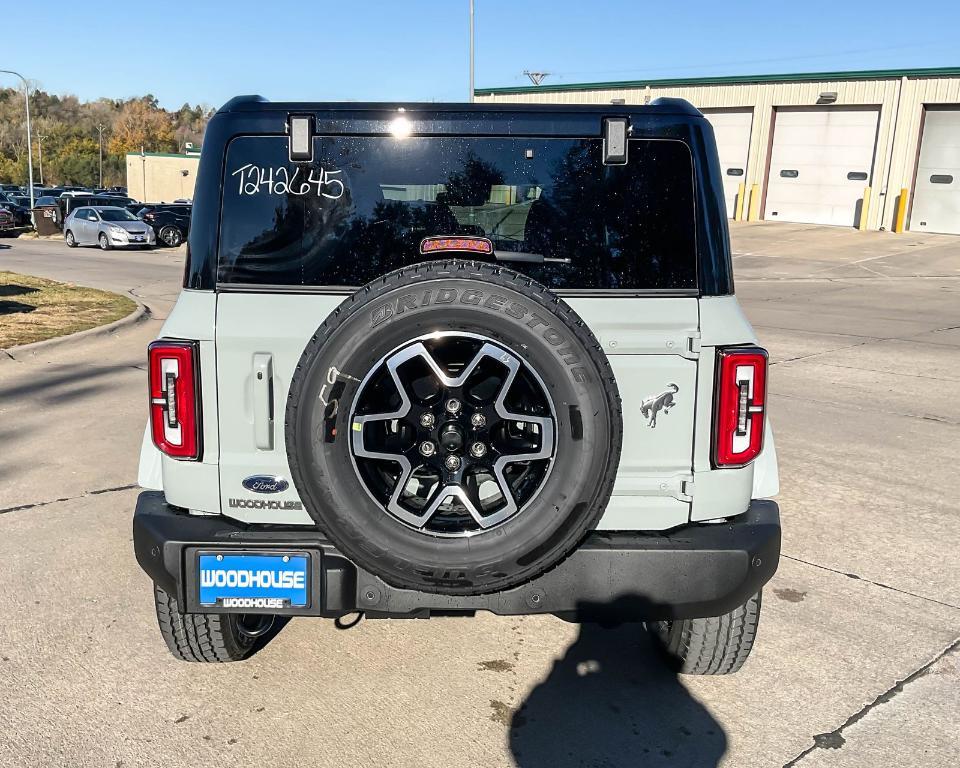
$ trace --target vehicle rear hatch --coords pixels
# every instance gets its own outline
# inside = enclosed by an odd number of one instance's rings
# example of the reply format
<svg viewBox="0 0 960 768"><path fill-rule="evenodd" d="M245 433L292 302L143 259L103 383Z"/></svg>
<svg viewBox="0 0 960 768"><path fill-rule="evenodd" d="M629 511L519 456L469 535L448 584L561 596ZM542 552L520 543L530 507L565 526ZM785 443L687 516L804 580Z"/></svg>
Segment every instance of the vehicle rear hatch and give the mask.
<svg viewBox="0 0 960 768"><path fill-rule="evenodd" d="M390 135L313 135L308 160L292 160L288 136L244 135L231 140L223 167L217 274L217 378L218 382L222 511L243 520L309 523L294 489L267 496L244 488L244 479L261 474L289 478L284 432L284 411L290 379L306 344L330 312L355 289L391 270L423 260L419 246L424 237L448 235L489 239L495 248L493 259L548 286L570 303L594 332L613 365L623 401L624 447L614 494L601 528L663 529L689 520L699 347L696 188L692 149L684 140L638 135L628 140L625 164L608 162L599 116L592 135L408 135L403 123Z"/></svg>

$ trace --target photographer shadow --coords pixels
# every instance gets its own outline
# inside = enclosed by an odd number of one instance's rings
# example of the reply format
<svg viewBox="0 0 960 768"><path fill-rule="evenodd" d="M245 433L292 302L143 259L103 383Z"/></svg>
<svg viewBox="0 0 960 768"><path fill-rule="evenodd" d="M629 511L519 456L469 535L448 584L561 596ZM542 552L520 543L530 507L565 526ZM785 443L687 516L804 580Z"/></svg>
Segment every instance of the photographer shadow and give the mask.
<svg viewBox="0 0 960 768"><path fill-rule="evenodd" d="M692 697L663 658L659 648L640 623L627 623L614 627L597 623L582 623L579 636L553 667L548 677L531 691L511 719L510 746L516 765L525 768L563 768L569 766L687 766L705 768L718 765L726 750L727 738L721 726L700 703ZM624 609L635 608L643 599L626 598L604 606L582 606L587 615L623 615Z"/></svg>

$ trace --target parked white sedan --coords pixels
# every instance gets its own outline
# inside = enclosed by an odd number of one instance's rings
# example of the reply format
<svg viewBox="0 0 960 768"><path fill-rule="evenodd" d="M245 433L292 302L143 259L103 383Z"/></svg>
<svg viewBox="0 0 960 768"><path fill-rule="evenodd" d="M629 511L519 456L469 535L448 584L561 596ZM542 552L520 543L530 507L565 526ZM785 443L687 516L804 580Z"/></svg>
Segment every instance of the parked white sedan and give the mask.
<svg viewBox="0 0 960 768"><path fill-rule="evenodd" d="M69 214L64 224L64 233L66 244L70 247L81 245L98 245L103 250L109 250L115 247L144 246L154 246L156 241L153 229L124 208L111 206L90 206L77 208Z"/></svg>

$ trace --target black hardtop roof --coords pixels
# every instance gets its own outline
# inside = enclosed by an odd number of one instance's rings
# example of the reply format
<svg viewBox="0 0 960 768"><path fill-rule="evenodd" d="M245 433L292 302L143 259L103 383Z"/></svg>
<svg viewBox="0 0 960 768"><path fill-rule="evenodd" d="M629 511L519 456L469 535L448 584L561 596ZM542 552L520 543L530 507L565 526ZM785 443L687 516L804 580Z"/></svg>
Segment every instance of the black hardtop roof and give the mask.
<svg viewBox="0 0 960 768"><path fill-rule="evenodd" d="M219 113L279 112L292 113L333 112L397 112L402 109L407 113L527 113L628 115L633 114L702 117L702 113L685 99L664 97L658 98L645 105L609 103L583 104L514 103L486 102L462 103L404 102L272 102L259 95L243 95L232 98L219 109Z"/></svg>
<svg viewBox="0 0 960 768"><path fill-rule="evenodd" d="M196 290L216 289L218 272L219 225L223 198L223 178L228 147L237 137L288 135L290 116L312 116L312 135L332 139L342 136L389 137L392 123L401 114L409 119L414 137L531 137L583 139L603 137L605 117L627 117L632 140L677 140L686 143L692 155L697 212L698 285L702 295L725 295L733 292L732 275L722 182L713 129L700 111L683 99L659 98L646 105L605 103L601 104L366 102L271 102L259 96L238 96L225 103L207 124L195 189L184 286Z"/></svg>
<svg viewBox="0 0 960 768"><path fill-rule="evenodd" d="M701 113L686 100L671 98L657 99L647 105L608 104L460 103L388 102L271 102L258 96L238 96L226 103L208 124L203 151L208 154L221 143L224 148L232 137L247 134L285 134L290 116L313 116L315 133L322 135L389 135L392 121L402 115L411 122L413 134L421 136L459 135L573 137L601 136L604 118L619 116L629 119L633 138L685 138L692 131L710 130L709 125ZM220 154L222 149L214 149L213 154Z"/></svg>

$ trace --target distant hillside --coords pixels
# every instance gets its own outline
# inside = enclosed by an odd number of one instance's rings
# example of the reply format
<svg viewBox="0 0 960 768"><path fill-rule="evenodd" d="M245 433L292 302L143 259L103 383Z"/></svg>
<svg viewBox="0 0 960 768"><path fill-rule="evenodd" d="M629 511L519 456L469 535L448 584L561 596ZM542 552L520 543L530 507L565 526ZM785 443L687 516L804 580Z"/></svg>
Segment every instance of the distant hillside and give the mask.
<svg viewBox="0 0 960 768"><path fill-rule="evenodd" d="M33 145L34 181L40 183L38 140L42 135L43 182L47 184L95 185L99 182L98 125L103 125L104 185L125 184L124 154L142 149L150 152L179 152L188 141L200 145L206 124L213 112L209 106L184 104L178 111L161 109L152 95L124 100L103 99L82 103L73 95L60 96L33 89L30 99ZM0 182L25 184L27 179L27 161L24 98L22 90L0 88Z"/></svg>

